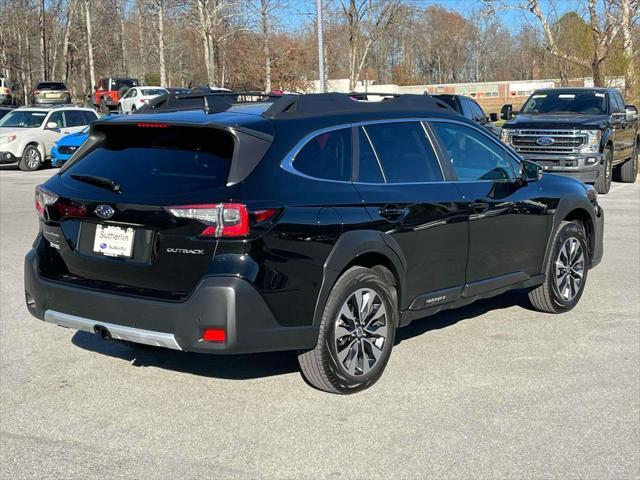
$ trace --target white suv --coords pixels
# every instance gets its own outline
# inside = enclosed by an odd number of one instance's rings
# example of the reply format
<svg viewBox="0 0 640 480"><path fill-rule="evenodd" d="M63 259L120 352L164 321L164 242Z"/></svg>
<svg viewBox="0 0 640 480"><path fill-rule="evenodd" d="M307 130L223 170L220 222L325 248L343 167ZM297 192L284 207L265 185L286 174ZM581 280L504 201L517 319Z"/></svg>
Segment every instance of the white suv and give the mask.
<svg viewBox="0 0 640 480"><path fill-rule="evenodd" d="M37 170L45 160L50 157L51 148L62 136L80 131L87 125L99 117L93 109L67 105L66 106L32 107L22 107L12 111L0 120L0 163L18 163L20 169L27 171Z"/></svg>

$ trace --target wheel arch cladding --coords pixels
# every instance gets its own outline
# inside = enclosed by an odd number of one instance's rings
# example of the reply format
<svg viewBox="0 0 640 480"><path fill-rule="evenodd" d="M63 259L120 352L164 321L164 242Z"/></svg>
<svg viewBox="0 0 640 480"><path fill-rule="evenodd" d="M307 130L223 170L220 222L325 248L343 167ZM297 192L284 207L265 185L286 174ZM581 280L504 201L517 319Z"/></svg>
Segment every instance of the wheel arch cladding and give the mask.
<svg viewBox="0 0 640 480"><path fill-rule="evenodd" d="M324 264L322 285L316 303L314 314L314 325L319 325L326 301L335 283L345 270L357 265L370 268L380 264L391 273L398 297L398 309L402 309L406 300L403 296L406 282L406 259L396 242L387 243L380 232L369 230L357 230L347 232L341 235L331 251Z"/></svg>
<svg viewBox="0 0 640 480"><path fill-rule="evenodd" d="M563 221L580 221L584 228L588 246L589 258L593 258L595 242L594 243L595 226L592 218L588 211L583 208L579 207L572 210L564 217Z"/></svg>
<svg viewBox="0 0 640 480"><path fill-rule="evenodd" d="M553 248L551 241L563 221L568 221L579 220L583 223L589 246L589 253L592 259L595 247L595 219L592 212L593 207L585 196L578 194L573 194L561 199L556 210L553 221L553 225L549 233L549 238L543 264L546 265L547 260ZM580 185L579 189L584 189Z"/></svg>

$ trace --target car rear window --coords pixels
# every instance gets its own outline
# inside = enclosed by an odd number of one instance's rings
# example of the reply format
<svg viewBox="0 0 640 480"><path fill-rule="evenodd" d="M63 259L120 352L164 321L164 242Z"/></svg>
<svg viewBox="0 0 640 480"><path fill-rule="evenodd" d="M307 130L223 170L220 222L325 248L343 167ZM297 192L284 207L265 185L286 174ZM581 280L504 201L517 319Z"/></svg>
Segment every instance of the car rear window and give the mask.
<svg viewBox="0 0 640 480"><path fill-rule="evenodd" d="M66 87L64 83L56 82L42 82L37 85L36 89L39 90L64 90L67 88Z"/></svg>
<svg viewBox="0 0 640 480"><path fill-rule="evenodd" d="M111 127L106 129L106 139L100 143L98 147L78 159L63 170L62 175L67 178L71 175L89 175L107 178L116 182L121 186L122 192L130 197L185 194L224 186L228 176L234 149L233 137L225 131L201 128L188 128L171 126L167 128L141 128L134 125Z"/></svg>

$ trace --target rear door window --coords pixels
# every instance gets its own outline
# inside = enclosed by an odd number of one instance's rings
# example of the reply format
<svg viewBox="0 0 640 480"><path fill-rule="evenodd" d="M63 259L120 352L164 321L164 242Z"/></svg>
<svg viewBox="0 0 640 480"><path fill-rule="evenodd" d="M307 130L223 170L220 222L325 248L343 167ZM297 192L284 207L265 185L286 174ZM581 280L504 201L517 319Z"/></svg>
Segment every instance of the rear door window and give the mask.
<svg viewBox="0 0 640 480"><path fill-rule="evenodd" d="M423 127L419 122L399 122L368 125L364 128L372 144L381 166L383 175L388 183L413 183L443 181L443 176L436 155L427 137Z"/></svg>
<svg viewBox="0 0 640 480"><path fill-rule="evenodd" d="M223 187L226 183L229 172L234 149L233 137L227 132L211 129L179 127L173 126L166 128L138 128L134 125L102 126L106 131L106 140L86 155L71 163L62 172L62 176L67 180L73 175L88 175L106 178L116 182L130 198L162 195L166 197Z"/></svg>
<svg viewBox="0 0 640 480"><path fill-rule="evenodd" d="M350 181L351 177L351 128L344 128L320 134L309 141L296 155L293 164L294 168L301 173L315 178L340 181Z"/></svg>

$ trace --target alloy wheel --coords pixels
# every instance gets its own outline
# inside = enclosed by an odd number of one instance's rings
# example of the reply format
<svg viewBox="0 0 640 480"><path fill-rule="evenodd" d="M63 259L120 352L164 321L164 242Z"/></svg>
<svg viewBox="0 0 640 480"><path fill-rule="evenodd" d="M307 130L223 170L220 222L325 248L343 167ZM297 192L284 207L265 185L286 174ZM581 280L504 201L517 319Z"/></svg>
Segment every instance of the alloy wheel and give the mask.
<svg viewBox="0 0 640 480"><path fill-rule="evenodd" d="M26 162L27 166L31 169L35 169L39 166L40 162L40 157L39 152L34 148L32 148L27 151L26 156Z"/></svg>
<svg viewBox="0 0 640 480"><path fill-rule="evenodd" d="M585 257L582 245L578 239L574 237L570 237L564 243L558 254L555 264L555 276L556 286L559 294L564 301L572 301L580 291L583 281L585 270Z"/></svg>
<svg viewBox="0 0 640 480"><path fill-rule="evenodd" d="M338 362L347 373L354 376L365 375L375 366L382 355L388 335L388 323L389 319L383 300L374 290L367 288L360 288L350 295L341 308L335 323L335 329L334 338Z"/></svg>

